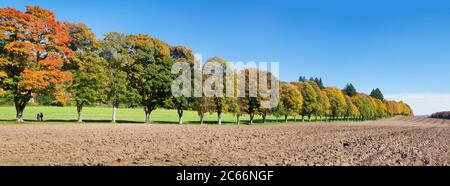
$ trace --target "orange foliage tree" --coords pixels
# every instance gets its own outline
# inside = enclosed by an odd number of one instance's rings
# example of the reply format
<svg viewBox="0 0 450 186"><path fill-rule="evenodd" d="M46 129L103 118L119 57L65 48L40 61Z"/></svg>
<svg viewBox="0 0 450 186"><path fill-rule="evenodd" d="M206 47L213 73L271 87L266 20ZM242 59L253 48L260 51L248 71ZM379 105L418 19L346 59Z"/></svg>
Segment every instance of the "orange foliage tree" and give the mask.
<svg viewBox="0 0 450 186"><path fill-rule="evenodd" d="M0 8L0 85L2 89L11 91L14 95L14 100L16 111L16 120L23 123L23 112L27 104L32 99L32 94L46 92L53 92L57 95L63 95L64 85L72 80L71 73L61 69L66 62L68 58L73 52L68 46L71 39L68 34L67 29L61 22L57 21L53 12L36 6L36 7L27 6L25 13L12 8Z"/></svg>

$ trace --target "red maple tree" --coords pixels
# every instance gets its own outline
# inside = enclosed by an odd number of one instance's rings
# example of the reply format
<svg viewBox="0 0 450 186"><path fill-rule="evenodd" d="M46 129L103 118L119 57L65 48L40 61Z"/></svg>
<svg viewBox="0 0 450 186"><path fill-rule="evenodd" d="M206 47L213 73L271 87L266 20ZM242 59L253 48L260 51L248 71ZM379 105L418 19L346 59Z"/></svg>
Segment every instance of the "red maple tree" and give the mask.
<svg viewBox="0 0 450 186"><path fill-rule="evenodd" d="M0 8L0 88L11 91L14 95L14 101L16 109L16 120L23 123L23 112L27 104L31 99L33 93L47 92L52 91L59 96L63 90L63 86L72 79L70 72L62 70L63 64L68 62L68 58L74 53L68 46L71 39L64 24L56 20L54 13L50 11L37 6L33 7L27 5L26 12L22 12L13 8Z"/></svg>

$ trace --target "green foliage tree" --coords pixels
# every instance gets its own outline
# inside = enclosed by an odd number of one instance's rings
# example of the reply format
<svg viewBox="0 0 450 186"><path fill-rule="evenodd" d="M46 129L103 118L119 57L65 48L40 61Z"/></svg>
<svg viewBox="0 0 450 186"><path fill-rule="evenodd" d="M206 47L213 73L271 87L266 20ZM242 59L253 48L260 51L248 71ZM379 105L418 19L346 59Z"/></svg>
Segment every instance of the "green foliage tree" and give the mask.
<svg viewBox="0 0 450 186"><path fill-rule="evenodd" d="M384 101L384 97L380 89L378 88L374 89L373 89L370 95L372 97L378 99L382 101Z"/></svg>
<svg viewBox="0 0 450 186"><path fill-rule="evenodd" d="M285 121L287 124L288 120L287 117L288 113L286 108L284 106L282 102L281 102L276 106L278 107L273 108L271 112L274 117L276 118L276 122L278 123L279 122L279 118L283 117L284 115L285 117Z"/></svg>
<svg viewBox="0 0 450 186"><path fill-rule="evenodd" d="M71 58L71 62L64 67L73 74L73 82L68 90L74 97L76 104L78 117L77 118L77 122L83 122L82 115L82 111L85 104L93 104L97 102L103 102L106 98L103 87L104 87L103 83L107 80L105 73L105 62L98 54L99 46L94 34L88 26L82 23L75 24L66 22L65 23L69 30L68 31L72 39L70 45L71 50L75 51L75 55Z"/></svg>
<svg viewBox="0 0 450 186"><path fill-rule="evenodd" d="M357 91L355 87L350 83L348 84L347 84L345 88L343 90L344 93L349 96L352 97L356 95L357 95Z"/></svg>
<svg viewBox="0 0 450 186"><path fill-rule="evenodd" d="M131 53L127 44L126 39L126 35L116 32L111 32L104 35L104 39L100 41L100 56L107 61L105 71L107 78L105 84L104 89L108 98L107 101L111 102L113 107L112 112L112 122L115 123L117 116L117 112L120 103L125 103L132 107L139 105L139 93L134 89L128 86L129 82L127 70L130 69L128 65L132 62Z"/></svg>
<svg viewBox="0 0 450 186"><path fill-rule="evenodd" d="M298 82L302 82L307 81L307 78L304 76L300 76L298 80Z"/></svg>
<svg viewBox="0 0 450 186"><path fill-rule="evenodd" d="M318 77L315 78L311 77L310 80L310 82L314 82L318 85L320 89L324 89L325 88L323 83L322 78L316 78Z"/></svg>
<svg viewBox="0 0 450 186"><path fill-rule="evenodd" d="M170 46L163 42L147 35L140 34L138 35L128 35L126 38L127 45L130 50L130 54L132 59L129 64L128 75L130 79L130 86L137 90L140 94L146 117L145 118L146 123L150 123L151 119L151 114L157 107L162 105L166 99L170 98L171 92L171 83L175 76L171 74L171 68L174 63L170 56Z"/></svg>

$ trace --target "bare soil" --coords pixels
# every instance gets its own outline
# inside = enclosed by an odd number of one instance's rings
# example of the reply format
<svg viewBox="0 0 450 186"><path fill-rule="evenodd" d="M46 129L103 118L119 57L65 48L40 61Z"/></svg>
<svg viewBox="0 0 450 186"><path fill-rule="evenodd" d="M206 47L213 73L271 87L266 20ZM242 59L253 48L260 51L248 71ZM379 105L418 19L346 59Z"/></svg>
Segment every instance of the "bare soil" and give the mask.
<svg viewBox="0 0 450 186"><path fill-rule="evenodd" d="M206 125L202 126L192 125L128 125L96 124L80 125L58 124L18 125L0 125L0 165L446 165L450 165L450 121L424 118L399 118L392 120L357 122L295 124L255 126L228 126Z"/></svg>

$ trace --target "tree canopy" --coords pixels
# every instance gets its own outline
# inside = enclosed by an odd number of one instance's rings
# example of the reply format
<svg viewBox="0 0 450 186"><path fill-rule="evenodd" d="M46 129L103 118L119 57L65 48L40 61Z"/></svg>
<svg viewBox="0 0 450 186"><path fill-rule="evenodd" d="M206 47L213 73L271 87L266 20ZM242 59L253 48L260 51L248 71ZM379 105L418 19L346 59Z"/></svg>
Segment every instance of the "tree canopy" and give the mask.
<svg viewBox="0 0 450 186"><path fill-rule="evenodd" d="M325 89L325 91L329 99L331 107L330 108L330 113L333 118L337 117L341 117L344 116L345 112L345 110L347 106L344 94L343 93L340 89L332 87L329 87Z"/></svg>
<svg viewBox="0 0 450 186"><path fill-rule="evenodd" d="M348 83L350 84L347 84L343 90L344 93L349 96L352 97L356 95L357 95L357 92L356 88L352 85L354 84Z"/></svg>
<svg viewBox="0 0 450 186"><path fill-rule="evenodd" d="M70 83L72 79L72 74L62 68L64 64L69 62L68 58L74 53L69 47L71 39L67 28L63 23L56 20L56 16L51 11L38 7L26 6L26 13L12 8L0 8L0 85L3 90L9 90L13 92L16 111L16 119L19 123L23 121L23 111L32 97L32 93L51 92L61 95L64 90L64 86Z"/></svg>
<svg viewBox="0 0 450 186"><path fill-rule="evenodd" d="M296 116L302 110L303 102L303 97L301 93L296 86L295 86L291 84L283 84L281 87L280 106L276 108L277 113L280 113L285 115L285 119L287 123L287 117L290 116Z"/></svg>
<svg viewBox="0 0 450 186"><path fill-rule="evenodd" d="M375 89L374 88L370 94L370 96L379 100L384 101L384 96L380 89L378 88Z"/></svg>

